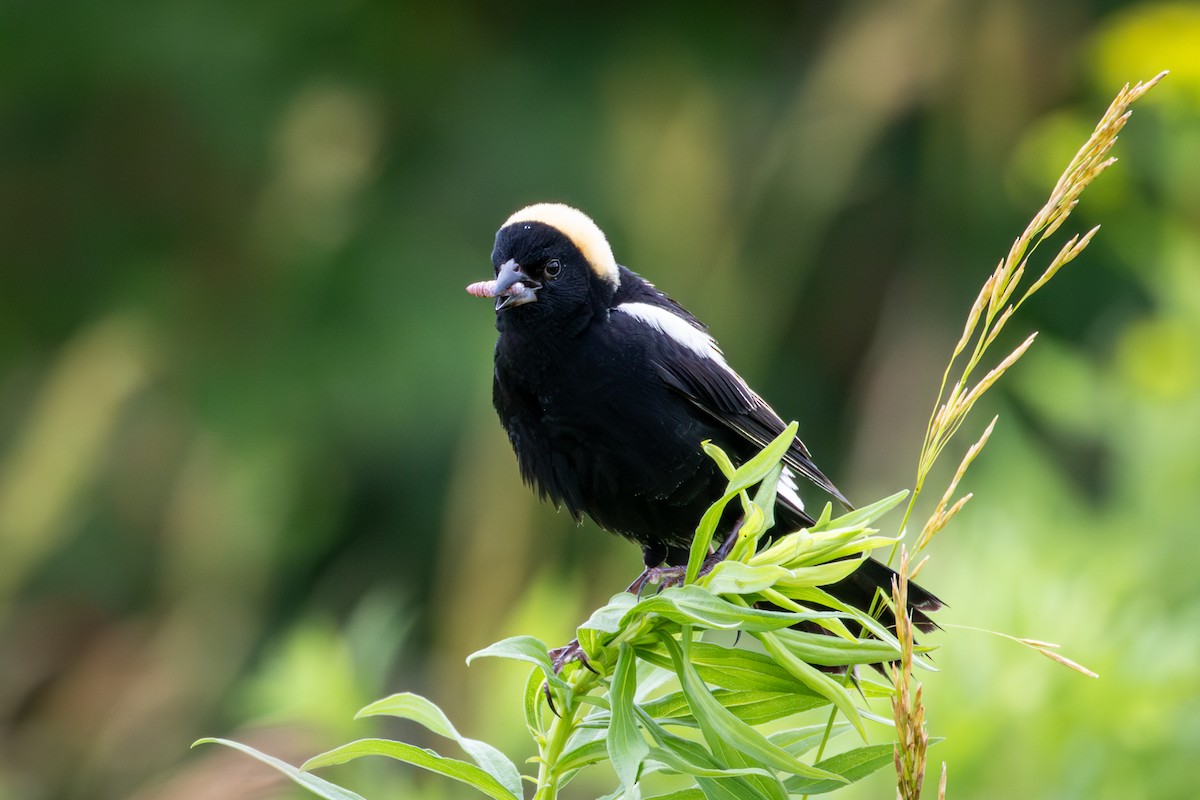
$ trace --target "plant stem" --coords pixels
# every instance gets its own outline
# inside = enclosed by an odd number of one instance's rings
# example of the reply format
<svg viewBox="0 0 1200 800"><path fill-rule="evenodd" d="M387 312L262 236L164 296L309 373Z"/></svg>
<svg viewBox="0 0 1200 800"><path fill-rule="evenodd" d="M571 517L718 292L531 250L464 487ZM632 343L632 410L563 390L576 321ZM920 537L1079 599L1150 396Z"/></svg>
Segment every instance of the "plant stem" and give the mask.
<svg viewBox="0 0 1200 800"><path fill-rule="evenodd" d="M597 677L580 665L567 681L569 690L561 699L563 707L561 715L556 715L544 737L539 742L539 770L537 778L537 786L533 800L554 800L558 797L559 782L562 776L557 767L557 762L577 728L577 718L581 705L574 698L588 693Z"/></svg>

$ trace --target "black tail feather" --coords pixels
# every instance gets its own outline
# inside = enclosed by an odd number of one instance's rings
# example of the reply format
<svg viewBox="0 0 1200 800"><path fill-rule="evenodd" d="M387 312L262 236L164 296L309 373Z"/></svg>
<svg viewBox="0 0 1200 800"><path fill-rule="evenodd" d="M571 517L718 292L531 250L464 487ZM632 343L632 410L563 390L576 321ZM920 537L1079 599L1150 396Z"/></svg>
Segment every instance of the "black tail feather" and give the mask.
<svg viewBox="0 0 1200 800"><path fill-rule="evenodd" d="M874 606L877 610L876 616L884 625L895 628L895 617L890 607L874 598L880 590L886 598L891 596L893 578L898 575L894 570L874 558L866 558L855 572L838 582L824 587L829 594L846 604L864 611L869 611ZM914 626L919 630L927 633L937 629L937 625L928 615L944 606L941 600L917 584L910 582L908 586L908 604Z"/></svg>

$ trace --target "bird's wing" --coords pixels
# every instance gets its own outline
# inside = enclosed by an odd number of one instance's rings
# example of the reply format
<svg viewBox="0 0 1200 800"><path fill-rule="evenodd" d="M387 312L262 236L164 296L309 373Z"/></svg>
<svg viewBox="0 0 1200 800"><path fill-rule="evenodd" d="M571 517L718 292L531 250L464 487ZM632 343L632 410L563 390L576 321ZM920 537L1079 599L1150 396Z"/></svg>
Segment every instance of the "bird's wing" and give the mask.
<svg viewBox="0 0 1200 800"><path fill-rule="evenodd" d="M786 425L776 412L759 396L723 360L684 357L659 364L660 372L667 383L685 396L695 405L719 422L760 447L764 447L786 429ZM840 491L817 467L804 443L797 437L783 458L786 465L849 508L853 507Z"/></svg>
<svg viewBox="0 0 1200 800"><path fill-rule="evenodd" d="M715 420L761 448L783 432L787 426L779 416L726 362L715 342L700 323L655 289L656 298L646 291L617 305L613 311L622 312L665 335L654 337L658 344L653 360L663 380ZM797 437L783 458L786 465L850 508L851 504L814 463L808 449Z"/></svg>

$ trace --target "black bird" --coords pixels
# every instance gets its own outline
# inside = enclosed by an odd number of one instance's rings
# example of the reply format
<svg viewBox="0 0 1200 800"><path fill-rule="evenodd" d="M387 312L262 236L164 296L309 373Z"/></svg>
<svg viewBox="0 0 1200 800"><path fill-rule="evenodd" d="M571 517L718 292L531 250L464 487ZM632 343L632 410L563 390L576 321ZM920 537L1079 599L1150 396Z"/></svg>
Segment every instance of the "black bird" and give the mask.
<svg viewBox="0 0 1200 800"><path fill-rule="evenodd" d="M617 263L604 234L588 216L571 206L547 203L529 206L513 214L497 232L492 258L496 278L466 287L474 296L495 297L497 337L493 389L494 406L514 448L522 477L542 495L580 520L585 513L602 527L639 543L647 570L643 580L657 567L686 564L691 538L704 511L723 494L728 482L699 444L710 439L739 463L751 457L787 427L777 413L730 367L704 324L642 277ZM803 476L849 509L850 503L814 463L807 447L797 438L787 453L776 505L777 526L787 532L813 524L798 493L797 476ZM893 571L877 560L867 559L851 576L825 589L844 603L867 610L879 589L890 595ZM909 600L915 624L925 631L935 626L925 613L941 607L937 597L910 583ZM736 523L737 510L734 503L721 529L728 533Z"/></svg>

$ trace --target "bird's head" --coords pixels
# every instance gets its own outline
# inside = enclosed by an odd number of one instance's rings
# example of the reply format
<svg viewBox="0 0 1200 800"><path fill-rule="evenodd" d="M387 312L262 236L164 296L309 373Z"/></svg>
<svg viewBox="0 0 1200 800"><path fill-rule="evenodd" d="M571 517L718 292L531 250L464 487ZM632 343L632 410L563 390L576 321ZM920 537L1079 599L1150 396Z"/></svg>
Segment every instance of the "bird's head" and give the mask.
<svg viewBox="0 0 1200 800"><path fill-rule="evenodd" d="M510 216L497 232L492 258L495 279L469 285L466 290L475 296L496 298L496 314L504 316L514 314L530 317L569 315L584 306L609 303L619 283L619 270L606 237L597 225L583 212L563 204L543 203L527 207Z"/></svg>

